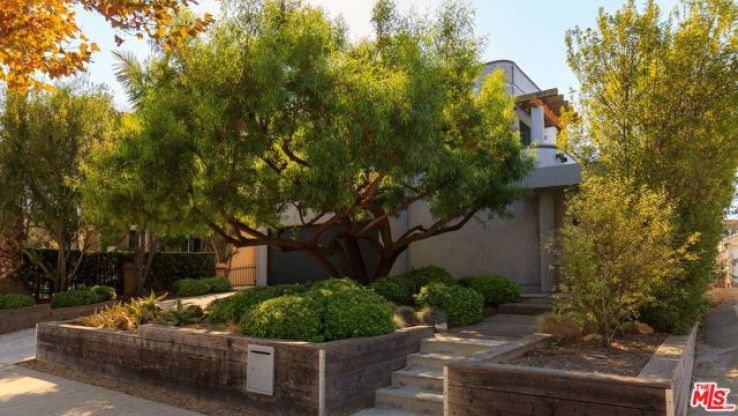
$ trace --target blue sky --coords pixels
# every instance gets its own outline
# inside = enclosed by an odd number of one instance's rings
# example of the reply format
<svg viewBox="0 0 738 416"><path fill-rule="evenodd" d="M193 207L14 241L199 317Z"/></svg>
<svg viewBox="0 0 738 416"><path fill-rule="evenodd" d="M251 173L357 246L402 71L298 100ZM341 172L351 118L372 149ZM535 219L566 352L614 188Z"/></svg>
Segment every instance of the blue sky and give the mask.
<svg viewBox="0 0 738 416"><path fill-rule="evenodd" d="M564 39L565 31L577 25L584 27L593 26L599 6L608 11L613 11L621 7L624 0L570 0L562 1L540 0L476 0L470 2L476 10L476 28L477 34L486 36L488 41L483 54L483 60L512 59L543 89L557 87L567 95L570 88L577 88L576 79L567 66ZM114 61L111 51L119 49L132 52L142 60L149 54L148 44L131 37L124 37L127 41L118 49L113 42L114 33L102 18L88 13L80 12L80 22L86 34L101 46L101 52L93 55L94 62L90 64L87 71L91 81L108 85L115 97L116 104L119 109L129 109L125 94L112 73ZM348 25L353 38L365 37L371 33L370 14L374 1L320 0L309 0L309 3L323 7L333 16L342 15ZM397 0L400 9L427 12L439 4L441 0ZM195 10L199 13L208 12L218 16L220 5L217 0L202 0ZM664 12L671 10L677 0L657 0Z"/></svg>

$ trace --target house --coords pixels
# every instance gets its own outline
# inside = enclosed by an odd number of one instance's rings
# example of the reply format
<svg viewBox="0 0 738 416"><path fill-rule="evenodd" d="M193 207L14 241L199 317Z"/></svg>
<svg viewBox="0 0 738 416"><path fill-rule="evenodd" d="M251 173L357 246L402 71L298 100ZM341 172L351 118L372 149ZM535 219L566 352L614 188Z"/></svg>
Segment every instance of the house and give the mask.
<svg viewBox="0 0 738 416"><path fill-rule="evenodd" d="M499 68L505 72L510 93L516 97L516 111L519 121L518 126L523 142L536 157L538 166L523 183L532 190L532 198L513 202L509 208L509 217L487 221L486 225L473 221L468 223L460 230L415 243L398 258L393 269L393 274L428 265L435 265L445 268L456 278L489 273L507 277L519 283L523 291L529 293L547 292L553 289L556 281L555 271L552 267L552 257L545 244L554 230L561 225L564 217L564 189L581 182L581 168L572 156L560 151L556 144L556 135L562 127L558 117L567 103L557 89L542 90L511 60L499 60L485 64L483 76ZM296 252L282 253L269 247L241 248L234 258L233 267L255 267L257 284L275 284L305 281L325 276L326 272L308 255ZM394 231L400 233L416 225L429 223L432 217L426 204L417 202L399 215L393 224Z"/></svg>

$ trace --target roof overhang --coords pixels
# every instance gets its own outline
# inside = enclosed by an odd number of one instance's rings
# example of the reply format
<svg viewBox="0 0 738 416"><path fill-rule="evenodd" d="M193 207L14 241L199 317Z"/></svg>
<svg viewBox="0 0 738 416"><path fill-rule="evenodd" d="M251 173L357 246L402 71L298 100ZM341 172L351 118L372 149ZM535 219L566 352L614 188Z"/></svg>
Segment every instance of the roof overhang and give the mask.
<svg viewBox="0 0 738 416"><path fill-rule="evenodd" d="M539 190L549 188L560 188L579 184L582 182L581 167L578 163L570 163L566 164L538 167L523 180L522 185L535 190Z"/></svg>
<svg viewBox="0 0 738 416"><path fill-rule="evenodd" d="M553 88L516 97L516 104L518 108L529 113L531 107L536 107L543 106L544 110L545 127L556 127L562 130L563 126L559 118L562 112L562 109L571 108L570 104L561 93L560 95L557 88Z"/></svg>

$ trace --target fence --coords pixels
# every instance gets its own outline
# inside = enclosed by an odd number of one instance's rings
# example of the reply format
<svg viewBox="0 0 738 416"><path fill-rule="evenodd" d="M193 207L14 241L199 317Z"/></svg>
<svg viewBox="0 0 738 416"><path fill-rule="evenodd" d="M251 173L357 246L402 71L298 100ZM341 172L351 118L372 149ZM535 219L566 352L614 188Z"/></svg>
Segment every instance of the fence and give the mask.
<svg viewBox="0 0 738 416"><path fill-rule="evenodd" d="M256 286L256 266L244 266L240 267L232 268L227 271L227 276L229 280L233 286Z"/></svg>

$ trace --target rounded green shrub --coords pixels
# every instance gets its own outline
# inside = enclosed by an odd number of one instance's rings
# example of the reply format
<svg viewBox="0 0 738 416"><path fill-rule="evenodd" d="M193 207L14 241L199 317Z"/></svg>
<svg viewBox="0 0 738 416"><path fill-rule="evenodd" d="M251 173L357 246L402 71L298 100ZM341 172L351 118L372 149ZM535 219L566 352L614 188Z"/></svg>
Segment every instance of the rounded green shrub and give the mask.
<svg viewBox="0 0 738 416"><path fill-rule="evenodd" d="M99 285L94 286L89 289L94 292L98 297L98 302L102 302L114 299L116 298L116 293L115 289L109 286Z"/></svg>
<svg viewBox="0 0 738 416"><path fill-rule="evenodd" d="M227 323L238 322L245 313L263 301L281 296L283 293L284 289L291 290L297 289L290 286L286 288L278 286L270 287L258 287L240 291L233 295L213 301L207 307L209 321L213 323Z"/></svg>
<svg viewBox="0 0 738 416"><path fill-rule="evenodd" d="M173 289L176 295L182 297L195 296L202 295L206 294L210 292L210 285L202 279L181 279L174 282Z"/></svg>
<svg viewBox="0 0 738 416"><path fill-rule="evenodd" d="M463 287L459 285L449 285L439 282L433 282L421 288L420 292L415 297L416 303L421 306L437 307L447 314L449 325L454 326L463 326L472 324L481 321L484 307L484 297L473 289Z"/></svg>
<svg viewBox="0 0 738 416"><path fill-rule="evenodd" d="M240 327L240 332L245 335L266 338L272 338L301 341L318 342L325 341L322 333L323 326L322 322L324 303L320 298L313 296L292 295L269 299L259 304L246 313L241 320Z"/></svg>
<svg viewBox="0 0 738 416"><path fill-rule="evenodd" d="M435 266L428 266L412 270L406 274L412 281L414 285L414 292L417 293L422 287L434 282L440 282L449 285L453 285L457 283L449 273L445 269Z"/></svg>
<svg viewBox="0 0 738 416"><path fill-rule="evenodd" d="M369 285L369 288L386 299L398 305L412 305L414 301L413 296L415 293L415 285L412 279L406 275L398 275L394 276L389 276L376 280Z"/></svg>
<svg viewBox="0 0 738 416"><path fill-rule="evenodd" d="M324 299L325 306L324 327L324 339L327 341L355 337L380 335L394 332L393 311L393 306L385 299L379 295L363 289L346 289L334 292Z"/></svg>
<svg viewBox="0 0 738 416"><path fill-rule="evenodd" d="M78 289L76 290L71 290L55 293L52 298L51 303L51 308L69 307L99 303L99 298L97 293L88 289Z"/></svg>
<svg viewBox="0 0 738 416"><path fill-rule="evenodd" d="M400 329L410 327L416 326L421 324L420 317L413 307L403 305L396 308L395 307L393 319L395 327Z"/></svg>
<svg viewBox="0 0 738 416"><path fill-rule="evenodd" d="M32 296L24 294L14 293L8 294L0 294L0 309L4 309L19 308L34 305L34 300Z"/></svg>
<svg viewBox="0 0 738 416"><path fill-rule="evenodd" d="M366 288L356 281L346 277L347 278L334 278L318 281L311 284L308 288L310 290L326 290L331 292L338 291L350 290L354 289L359 290L363 290Z"/></svg>
<svg viewBox="0 0 738 416"><path fill-rule="evenodd" d="M464 286L473 289L479 293L484 297L485 305L498 305L506 303L513 303L519 301L521 296L520 287L514 282L506 278L494 275L483 275L475 277L467 277L460 280L460 283Z"/></svg>
<svg viewBox="0 0 738 416"><path fill-rule="evenodd" d="M232 286L228 278L224 277L213 277L209 278L200 279L204 282L209 285L211 292L224 292L232 290Z"/></svg>

